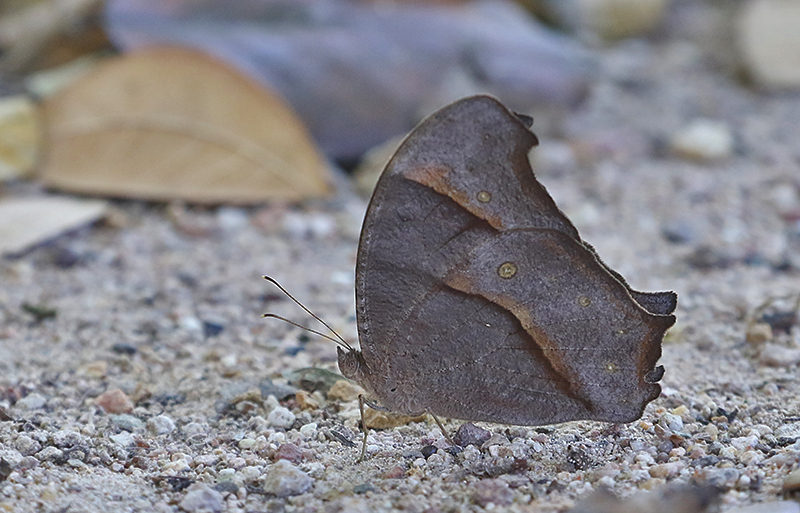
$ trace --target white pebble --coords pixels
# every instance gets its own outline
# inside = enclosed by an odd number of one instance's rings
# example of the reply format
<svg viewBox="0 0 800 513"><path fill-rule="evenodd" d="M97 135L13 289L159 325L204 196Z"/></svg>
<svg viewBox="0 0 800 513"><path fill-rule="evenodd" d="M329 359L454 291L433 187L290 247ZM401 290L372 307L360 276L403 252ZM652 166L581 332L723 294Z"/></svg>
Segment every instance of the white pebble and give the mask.
<svg viewBox="0 0 800 513"><path fill-rule="evenodd" d="M703 118L694 120L673 137L671 143L673 151L684 158L702 161L709 161L721 159L729 156L733 153L734 140L728 125L722 122Z"/></svg>
<svg viewBox="0 0 800 513"><path fill-rule="evenodd" d="M296 418L292 412L286 408L281 406L278 406L271 411L268 415L267 420L272 426L286 429L290 428L293 424Z"/></svg>
<svg viewBox="0 0 800 513"><path fill-rule="evenodd" d="M132 434L126 431L120 433L112 436L109 438L116 443L124 447L132 446L134 444L134 440Z"/></svg>
<svg viewBox="0 0 800 513"><path fill-rule="evenodd" d="M310 439L316 438L317 430L317 423L312 422L308 424L301 426L299 430L302 435Z"/></svg>
<svg viewBox="0 0 800 513"><path fill-rule="evenodd" d="M200 332L203 330L203 326L202 321L196 317L191 315L181 316L178 322L179 326L183 329L187 331L196 332Z"/></svg>
<svg viewBox="0 0 800 513"><path fill-rule="evenodd" d="M147 421L147 428L150 433L155 436L165 435L174 431L176 427L174 421L169 417L165 415L158 415L158 416L151 418Z"/></svg>

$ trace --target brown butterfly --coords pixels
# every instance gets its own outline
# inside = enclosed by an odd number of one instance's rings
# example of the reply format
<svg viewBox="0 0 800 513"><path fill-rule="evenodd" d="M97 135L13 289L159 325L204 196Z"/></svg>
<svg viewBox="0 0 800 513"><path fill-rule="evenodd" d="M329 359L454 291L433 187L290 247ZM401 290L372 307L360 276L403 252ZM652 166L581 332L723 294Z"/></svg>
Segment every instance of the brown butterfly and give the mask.
<svg viewBox="0 0 800 513"><path fill-rule="evenodd" d="M528 161L528 151L539 142L529 129L532 119L515 114L491 96L473 96L448 105L421 122L404 140L383 172L371 200L362 229L356 271L357 314L360 350L339 349L338 361L342 374L360 383L388 409L405 414L429 413L458 419L520 425L541 425L581 419L628 423L641 417L645 406L659 395L663 366L656 367L665 331L674 324L675 292L644 293L631 289L622 277L602 262L536 179Z"/></svg>

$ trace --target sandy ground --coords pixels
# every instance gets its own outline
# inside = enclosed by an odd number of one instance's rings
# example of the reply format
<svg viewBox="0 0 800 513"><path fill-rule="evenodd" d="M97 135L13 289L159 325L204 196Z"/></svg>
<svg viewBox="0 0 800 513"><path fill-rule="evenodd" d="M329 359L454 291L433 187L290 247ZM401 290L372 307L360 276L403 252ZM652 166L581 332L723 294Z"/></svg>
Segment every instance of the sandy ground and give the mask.
<svg viewBox="0 0 800 513"><path fill-rule="evenodd" d="M310 325L312 321L259 277L270 273L348 339L355 340L353 270L364 200L344 191L335 201L288 211L224 208L176 213L161 205L119 202L110 221L70 233L17 258L0 260L0 405L9 416L0 420L0 511L378 511L396 509L411 511L564 511L601 486L621 496L678 483L718 486L723 512L742 505L793 498L781 490L800 458L800 384L797 373L800 329L775 315L791 311L800 288L800 145L800 97L789 95L760 95L742 88L679 43L660 46L622 46L603 55L601 77L583 107L560 122L551 121L533 158L540 179L597 252L638 290L675 290L678 294L677 323L663 344L664 390L638 422L626 425L579 422L536 428L480 424L494 436L484 444L451 451L430 419L370 433L368 459L358 464L358 404L350 397L284 392L290 371L314 366L335 371L335 345L259 315L270 310ZM700 116L721 120L734 137L733 151L719 160L698 163L676 157L669 150L669 139ZM135 404L130 414L109 414L99 405L117 388ZM23 305L56 310L54 317L37 316ZM10 194L39 194L25 184L10 188ZM761 326L747 330L765 312L773 332ZM445 421L453 433L462 422Z"/></svg>

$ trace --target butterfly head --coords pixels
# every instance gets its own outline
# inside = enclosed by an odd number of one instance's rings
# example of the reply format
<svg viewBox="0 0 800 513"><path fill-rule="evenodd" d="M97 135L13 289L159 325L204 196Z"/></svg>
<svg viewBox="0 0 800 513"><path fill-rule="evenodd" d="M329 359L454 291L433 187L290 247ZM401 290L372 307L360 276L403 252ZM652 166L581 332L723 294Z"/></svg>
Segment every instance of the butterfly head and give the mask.
<svg viewBox="0 0 800 513"><path fill-rule="evenodd" d="M363 383L368 382L367 376L368 372L368 368L361 352L353 349L347 350L337 347L338 361L338 365L341 372L345 377L359 383Z"/></svg>

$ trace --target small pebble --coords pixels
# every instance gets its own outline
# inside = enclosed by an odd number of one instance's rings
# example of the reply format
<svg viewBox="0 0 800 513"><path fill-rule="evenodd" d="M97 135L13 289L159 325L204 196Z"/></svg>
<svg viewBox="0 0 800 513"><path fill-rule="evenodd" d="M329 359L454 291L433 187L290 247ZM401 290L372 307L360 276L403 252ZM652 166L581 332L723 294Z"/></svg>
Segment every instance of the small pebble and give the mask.
<svg viewBox="0 0 800 513"><path fill-rule="evenodd" d="M293 425L296 419L295 415L288 409L282 406L278 406L271 411L267 416L267 420L270 425L274 427L288 429Z"/></svg>
<svg viewBox="0 0 800 513"><path fill-rule="evenodd" d="M123 343L117 343L111 346L111 350L118 354L131 356L137 353L137 348L131 344Z"/></svg>
<svg viewBox="0 0 800 513"><path fill-rule="evenodd" d="M364 394L365 392L361 387L348 380L339 380L332 385L327 394L328 399L333 400L337 400L345 402L353 401L358 399L359 394Z"/></svg>
<svg viewBox="0 0 800 513"><path fill-rule="evenodd" d="M300 389L295 395L295 399L298 405L301 409L308 410L314 410L320 408L320 403L306 391Z"/></svg>
<svg viewBox="0 0 800 513"><path fill-rule="evenodd" d="M702 472L703 483L707 485L714 486L726 490L733 488L740 477L740 471L734 468L704 468Z"/></svg>
<svg viewBox="0 0 800 513"><path fill-rule="evenodd" d="M240 440L238 444L238 447L243 450L249 450L256 446L256 440L252 438L245 438L241 440Z"/></svg>
<svg viewBox="0 0 800 513"><path fill-rule="evenodd" d="M508 506L513 502L514 494L513 490L511 490L506 482L500 479L482 479L472 485L473 490L472 497L472 501L478 505L485 508L490 503L496 506Z"/></svg>
<svg viewBox="0 0 800 513"><path fill-rule="evenodd" d="M213 489L221 493L235 494L239 491L239 486L235 483L231 481L222 481L214 485Z"/></svg>
<svg viewBox="0 0 800 513"><path fill-rule="evenodd" d="M438 451L437 447L433 445L427 445L421 449L421 453L424 458L427 459L432 455Z"/></svg>
<svg viewBox="0 0 800 513"><path fill-rule="evenodd" d="M471 445L478 447L482 446L487 441L491 438L492 434L490 431L481 428L470 422L466 422L459 427L452 440L459 446L464 447Z"/></svg>
<svg viewBox="0 0 800 513"><path fill-rule="evenodd" d="M188 438L195 437L199 435L204 435L209 432L209 428L207 424L198 422L190 422L182 427L182 431L184 435Z"/></svg>
<svg viewBox="0 0 800 513"><path fill-rule="evenodd" d="M363 494L369 492L373 492L375 491L375 487L368 483L363 483L365 484L360 484L353 487L353 492L357 494Z"/></svg>
<svg viewBox="0 0 800 513"><path fill-rule="evenodd" d="M774 430L774 434L777 438L792 439L796 440L800 439L800 422L794 422L779 426Z"/></svg>
<svg viewBox="0 0 800 513"><path fill-rule="evenodd" d="M13 473L13 466L7 461L3 458L0 458L0 482L7 480L9 476Z"/></svg>
<svg viewBox="0 0 800 513"><path fill-rule="evenodd" d="M131 432L139 432L145 430L145 423L135 416L127 414L111 415L111 423L120 429Z"/></svg>
<svg viewBox="0 0 800 513"><path fill-rule="evenodd" d="M134 445L135 442L133 436L129 432L125 431L118 434L110 436L110 439L116 443L124 447L128 447Z"/></svg>
<svg viewBox="0 0 800 513"><path fill-rule="evenodd" d="M51 446L46 446L34 456L40 461L47 461L60 462L62 463L66 461L63 451L55 447Z"/></svg>
<svg viewBox="0 0 800 513"><path fill-rule="evenodd" d="M266 493L274 495L278 497L285 497L302 494L309 490L313 484L313 479L304 472L300 470L287 460L279 460L272 465L267 470L263 488Z"/></svg>
<svg viewBox="0 0 800 513"><path fill-rule="evenodd" d="M203 324L201 320L195 316L191 315L183 315L178 320L178 324L180 328L186 331L193 332L203 332Z"/></svg>
<svg viewBox="0 0 800 513"><path fill-rule="evenodd" d="M17 401L15 405L17 408L30 410L39 409L43 408L46 404L46 400L43 396L35 392L28 395Z"/></svg>
<svg viewBox="0 0 800 513"><path fill-rule="evenodd" d="M41 444L29 436L24 434L19 435L15 442L15 447L19 453L25 456L29 456L35 454L41 450Z"/></svg>
<svg viewBox="0 0 800 513"><path fill-rule="evenodd" d="M785 492L792 492L800 490L800 469L798 469L793 471L785 478L781 489Z"/></svg>
<svg viewBox="0 0 800 513"><path fill-rule="evenodd" d="M396 465L388 470L383 476L384 478L389 479L397 479L401 478L405 475L405 471L402 466Z"/></svg>
<svg viewBox="0 0 800 513"><path fill-rule="evenodd" d="M777 367L790 367L800 362L800 349L790 348L773 343L767 343L762 346L759 358L760 364Z"/></svg>
<svg viewBox="0 0 800 513"><path fill-rule="evenodd" d="M299 432L305 437L309 439L314 439L317 435L317 429L318 425L314 422L303 425L300 427Z"/></svg>
<svg viewBox="0 0 800 513"><path fill-rule="evenodd" d="M116 414L125 413L129 413L133 410L134 406L132 402L126 394L121 390L117 388L105 392L96 398L95 403L108 413Z"/></svg>
<svg viewBox="0 0 800 513"><path fill-rule="evenodd" d="M274 460L286 460L293 463L298 463L303 460L303 455L300 449L294 443L284 443L279 446L273 457Z"/></svg>
<svg viewBox="0 0 800 513"><path fill-rule="evenodd" d="M203 483L194 483L188 488L185 496L178 506L183 510L190 513L197 512L219 512L223 510L224 502L222 494Z"/></svg>
<svg viewBox="0 0 800 513"><path fill-rule="evenodd" d="M673 432L679 432L683 430L683 421L680 416L667 413L662 416L659 422L662 426L668 429Z"/></svg>
<svg viewBox="0 0 800 513"><path fill-rule="evenodd" d="M174 421L169 417L165 415L159 415L148 419L146 426L149 433L155 436L165 435L173 432L176 428Z"/></svg>
<svg viewBox="0 0 800 513"><path fill-rule="evenodd" d="M678 461L655 465L649 468L648 471L651 477L658 478L668 478L676 476L686 466L681 462Z"/></svg>
<svg viewBox="0 0 800 513"><path fill-rule="evenodd" d="M731 155L733 151L734 141L728 125L724 122L700 118L693 121L674 136L671 141L672 150L678 155L686 159L704 162L722 159Z"/></svg>
<svg viewBox="0 0 800 513"><path fill-rule="evenodd" d="M755 346L759 346L772 340L773 334L771 326L766 323L756 323L749 326L746 331L746 340L748 344Z"/></svg>
<svg viewBox="0 0 800 513"><path fill-rule="evenodd" d="M218 336L224 329L224 325L218 323L207 321L203 321L203 329L204 337L209 338Z"/></svg>
<svg viewBox="0 0 800 513"><path fill-rule="evenodd" d="M60 449L78 446L84 441L84 437L80 433L70 430L60 430L52 434L53 444Z"/></svg>
<svg viewBox="0 0 800 513"><path fill-rule="evenodd" d="M99 360L86 364L82 369L83 373L90 378L94 378L98 379L102 378L107 375L108 371L108 363L104 360Z"/></svg>

